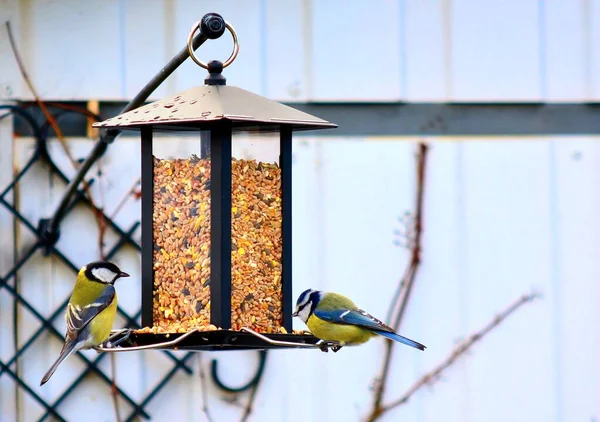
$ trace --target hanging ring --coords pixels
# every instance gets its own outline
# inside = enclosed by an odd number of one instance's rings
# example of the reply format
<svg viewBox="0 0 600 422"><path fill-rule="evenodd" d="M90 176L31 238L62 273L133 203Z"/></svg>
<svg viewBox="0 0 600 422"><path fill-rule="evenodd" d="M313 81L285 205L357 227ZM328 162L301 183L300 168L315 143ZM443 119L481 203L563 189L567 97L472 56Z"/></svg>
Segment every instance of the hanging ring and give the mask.
<svg viewBox="0 0 600 422"><path fill-rule="evenodd" d="M195 54L192 43L194 35L196 30L200 30L201 21L197 21L192 27L189 33L187 40L187 45L189 54L193 61L203 68L208 70L208 64L198 59ZM237 56L239 51L239 45L237 35L233 27L225 20L225 25L231 34L233 39L233 50L230 56L223 64L223 68L225 68L233 62Z"/></svg>

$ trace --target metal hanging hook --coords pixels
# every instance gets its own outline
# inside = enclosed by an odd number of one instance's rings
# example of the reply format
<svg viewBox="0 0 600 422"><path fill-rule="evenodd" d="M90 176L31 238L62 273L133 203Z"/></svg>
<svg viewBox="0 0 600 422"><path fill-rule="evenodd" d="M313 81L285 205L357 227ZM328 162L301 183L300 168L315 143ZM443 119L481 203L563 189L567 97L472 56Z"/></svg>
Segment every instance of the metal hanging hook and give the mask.
<svg viewBox="0 0 600 422"><path fill-rule="evenodd" d="M190 58L196 63L203 68L208 70L209 68L208 64L202 61L196 57L192 43L196 30L199 30L202 34L202 28L205 24L202 20L195 23L192 27L188 35L187 41L187 45ZM225 26L231 34L233 39L233 50L230 56L223 64L223 68L225 68L233 62L237 56L239 51L239 45L237 35L233 27L226 21L224 21Z"/></svg>
<svg viewBox="0 0 600 422"><path fill-rule="evenodd" d="M233 393L240 393L249 389L256 385L260 380L264 372L266 361L268 351L264 350L259 351L259 363L258 368L255 374L251 380L246 384L240 387L230 387L226 385L219 379L218 372L218 361L215 359L212 360L211 365L211 376L215 384L221 389L228 392Z"/></svg>

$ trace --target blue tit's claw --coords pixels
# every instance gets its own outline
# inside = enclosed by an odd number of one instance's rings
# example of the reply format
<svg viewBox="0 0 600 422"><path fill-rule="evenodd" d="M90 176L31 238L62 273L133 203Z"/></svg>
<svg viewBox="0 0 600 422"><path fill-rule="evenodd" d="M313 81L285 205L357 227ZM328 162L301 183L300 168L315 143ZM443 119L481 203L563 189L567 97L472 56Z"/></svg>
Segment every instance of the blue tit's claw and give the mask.
<svg viewBox="0 0 600 422"><path fill-rule="evenodd" d="M320 350L327 353L330 348L334 353L336 352L342 348L344 344L338 342L328 341L321 340L321 341L317 343L318 346Z"/></svg>

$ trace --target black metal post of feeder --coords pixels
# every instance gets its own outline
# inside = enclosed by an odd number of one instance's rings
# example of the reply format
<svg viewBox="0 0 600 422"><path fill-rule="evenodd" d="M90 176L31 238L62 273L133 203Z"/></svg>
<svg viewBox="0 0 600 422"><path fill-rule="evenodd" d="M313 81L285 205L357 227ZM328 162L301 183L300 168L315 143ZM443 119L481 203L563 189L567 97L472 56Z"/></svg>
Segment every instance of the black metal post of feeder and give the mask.
<svg viewBox="0 0 600 422"><path fill-rule="evenodd" d="M226 23L234 41L234 53L223 63L214 60L207 64L196 58L193 49L193 35L199 27L195 24L188 37L188 47L191 59L209 72L203 86L195 87L171 97L138 108L93 125L100 128L141 131L142 237L142 326L153 327L153 298L154 290L153 233L154 179L153 132L193 131L200 133L202 158L210 158L210 219L210 323L222 329L180 335L183 340L174 347L166 338L177 335L135 333L130 336L135 345L145 347L151 346L197 350L264 349L296 345L303 348L318 341L312 336L292 335L292 132L338 127L331 123L236 87L226 85L222 70L234 61L239 48L235 31ZM279 133L279 165L281 172L281 234L282 238L281 267L282 325L289 334L273 334L259 335L251 330L231 331L232 283L232 193L232 136L239 132Z"/></svg>

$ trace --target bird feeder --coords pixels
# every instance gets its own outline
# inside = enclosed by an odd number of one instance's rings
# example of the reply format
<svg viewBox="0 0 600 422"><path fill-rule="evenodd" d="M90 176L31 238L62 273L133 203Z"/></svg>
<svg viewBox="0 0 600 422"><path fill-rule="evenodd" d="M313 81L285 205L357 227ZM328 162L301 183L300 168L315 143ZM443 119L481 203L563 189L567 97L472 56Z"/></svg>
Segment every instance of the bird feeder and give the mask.
<svg viewBox="0 0 600 422"><path fill-rule="evenodd" d="M130 334L131 345L198 350L233 349L264 349L294 344L314 344L317 340L312 336L292 334L292 135L295 131L334 128L334 124L236 87L227 85L222 71L234 61L239 50L236 34L231 25L225 23L234 40L233 54L224 62L216 61L205 63L197 58L192 47L193 34L202 27L197 22L188 35L188 50L193 61L209 72L204 84L92 125L102 129L139 130L141 139L141 221L142 255L141 282L142 329Z"/></svg>

